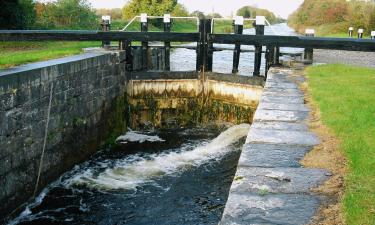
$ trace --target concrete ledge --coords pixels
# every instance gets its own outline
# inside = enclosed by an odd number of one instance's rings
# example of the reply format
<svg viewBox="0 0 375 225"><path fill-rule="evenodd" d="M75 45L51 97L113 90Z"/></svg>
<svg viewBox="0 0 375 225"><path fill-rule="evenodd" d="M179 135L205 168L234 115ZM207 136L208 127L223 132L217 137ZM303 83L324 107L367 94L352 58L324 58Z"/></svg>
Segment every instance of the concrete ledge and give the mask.
<svg viewBox="0 0 375 225"><path fill-rule="evenodd" d="M303 79L292 70L273 68L268 73L268 77L257 109L254 115L252 127L249 132L239 160L237 171L229 195L220 224L298 224L308 224L320 205L320 197L311 193L310 189L322 184L331 175L327 170L302 168L299 162L307 152L320 142L317 136L309 131L307 124L309 110L304 103L304 96L302 91L298 89L298 85Z"/></svg>

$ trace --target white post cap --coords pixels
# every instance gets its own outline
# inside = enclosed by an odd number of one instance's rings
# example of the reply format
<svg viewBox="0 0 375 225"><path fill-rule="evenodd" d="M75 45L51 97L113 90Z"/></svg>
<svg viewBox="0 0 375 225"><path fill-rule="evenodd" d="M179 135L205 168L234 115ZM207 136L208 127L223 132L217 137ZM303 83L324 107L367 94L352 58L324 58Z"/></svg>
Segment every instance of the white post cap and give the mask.
<svg viewBox="0 0 375 225"><path fill-rule="evenodd" d="M365 31L362 29L358 29L358 33L363 33Z"/></svg>
<svg viewBox="0 0 375 225"><path fill-rule="evenodd" d="M305 29L305 34L315 34L315 30L313 29Z"/></svg>
<svg viewBox="0 0 375 225"><path fill-rule="evenodd" d="M235 25L243 25L244 24L244 20L243 16L236 16L235 19Z"/></svg>
<svg viewBox="0 0 375 225"><path fill-rule="evenodd" d="M371 36L374 37L375 35L375 31L371 31Z"/></svg>
<svg viewBox="0 0 375 225"><path fill-rule="evenodd" d="M143 23L147 23L147 13L141 13L141 22Z"/></svg>
<svg viewBox="0 0 375 225"><path fill-rule="evenodd" d="M171 17L170 19L171 15L169 14L164 14L163 22L166 23L170 23L171 21Z"/></svg>
<svg viewBox="0 0 375 225"><path fill-rule="evenodd" d="M103 21L109 21L110 24L111 22L111 17L108 15L103 15L102 18Z"/></svg>
<svg viewBox="0 0 375 225"><path fill-rule="evenodd" d="M254 24L259 25L265 25L265 20L266 20L264 16L256 16L256 23Z"/></svg>
<svg viewBox="0 0 375 225"><path fill-rule="evenodd" d="M349 27L349 31L353 31L355 29L353 27Z"/></svg>

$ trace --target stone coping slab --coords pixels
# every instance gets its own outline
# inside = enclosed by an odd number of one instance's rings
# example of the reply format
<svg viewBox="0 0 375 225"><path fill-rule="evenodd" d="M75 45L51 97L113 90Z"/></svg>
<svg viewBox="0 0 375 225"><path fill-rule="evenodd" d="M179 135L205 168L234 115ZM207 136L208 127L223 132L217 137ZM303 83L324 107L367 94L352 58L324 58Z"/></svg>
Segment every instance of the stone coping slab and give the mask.
<svg viewBox="0 0 375 225"><path fill-rule="evenodd" d="M307 125L309 117L309 109L304 103L304 94L298 87L305 79L291 69L271 68L257 109L254 115L253 121L240 157L235 177L232 183L227 202L222 216L221 225L232 224L244 225L253 224L305 224L309 223L319 207L322 197L311 193L311 189L320 185L330 177L330 172L326 170L305 168L301 167L300 161L319 141L318 137L310 131Z"/></svg>
<svg viewBox="0 0 375 225"><path fill-rule="evenodd" d="M259 129L251 128L248 136L245 143L264 143L281 144L298 145L309 146L313 146L319 144L319 140L318 137L310 132L302 131L277 130Z"/></svg>
<svg viewBox="0 0 375 225"><path fill-rule="evenodd" d="M307 120L309 112L305 111L286 111L274 109L257 109L254 118L253 122L260 121L268 121L295 122Z"/></svg>
<svg viewBox="0 0 375 225"><path fill-rule="evenodd" d="M280 167L299 167L301 166L299 162L311 148L310 146L281 145L271 144L253 144L246 144L243 148L242 153L239 160L238 168L245 167L261 167L265 168Z"/></svg>
<svg viewBox="0 0 375 225"><path fill-rule="evenodd" d="M312 195L296 194L268 194L262 195L250 193L239 193L233 192L229 195L222 219L219 225L237 225L266 224L289 225L294 225L307 224L318 208L321 200L317 197Z"/></svg>

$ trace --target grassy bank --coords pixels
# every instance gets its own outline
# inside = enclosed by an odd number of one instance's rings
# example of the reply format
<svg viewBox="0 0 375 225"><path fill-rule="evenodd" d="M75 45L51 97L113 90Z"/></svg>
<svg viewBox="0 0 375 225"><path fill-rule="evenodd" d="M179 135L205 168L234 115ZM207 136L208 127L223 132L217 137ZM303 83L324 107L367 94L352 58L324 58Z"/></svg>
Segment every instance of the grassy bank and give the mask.
<svg viewBox="0 0 375 225"><path fill-rule="evenodd" d="M60 41L56 42L49 41L51 42L0 42L0 69L7 68L22 64L40 61L57 58L82 53L82 49L88 47L93 47L100 46L102 42L64 42Z"/></svg>
<svg viewBox="0 0 375 225"><path fill-rule="evenodd" d="M343 207L347 224L370 225L375 224L375 119L375 70L371 69L342 65L323 65L308 68L307 72L309 79L309 86L314 100L320 108L323 123L329 127L340 140L341 144L340 147L348 159L349 165L349 171L345 179L345 193L343 201Z"/></svg>

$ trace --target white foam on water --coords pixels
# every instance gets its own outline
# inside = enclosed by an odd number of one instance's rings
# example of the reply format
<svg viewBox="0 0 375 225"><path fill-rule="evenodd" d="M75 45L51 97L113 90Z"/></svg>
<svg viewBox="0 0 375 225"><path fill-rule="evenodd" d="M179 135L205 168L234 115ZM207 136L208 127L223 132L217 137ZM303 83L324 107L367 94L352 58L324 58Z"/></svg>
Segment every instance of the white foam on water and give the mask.
<svg viewBox="0 0 375 225"><path fill-rule="evenodd" d="M153 154L145 158L146 157L130 160L126 159L118 161L113 168L107 168L102 172L96 175L95 171L88 169L77 174L64 182L64 184L68 186L83 185L93 188L104 190L123 189L134 189L139 186L146 183L151 182L156 178L166 175L170 175L187 169L193 166L198 166L212 159L217 159L224 155L228 152L228 146L236 142L247 135L250 128L250 124L242 124L231 127L223 132L217 137L210 142L197 147L189 151L163 153Z"/></svg>
<svg viewBox="0 0 375 225"><path fill-rule="evenodd" d="M159 137L155 135L155 136L143 134L139 132L130 130L124 135L119 136L116 140L116 142L122 143L124 144L130 142L137 142L141 143L146 142L162 142L166 141L164 140Z"/></svg>

